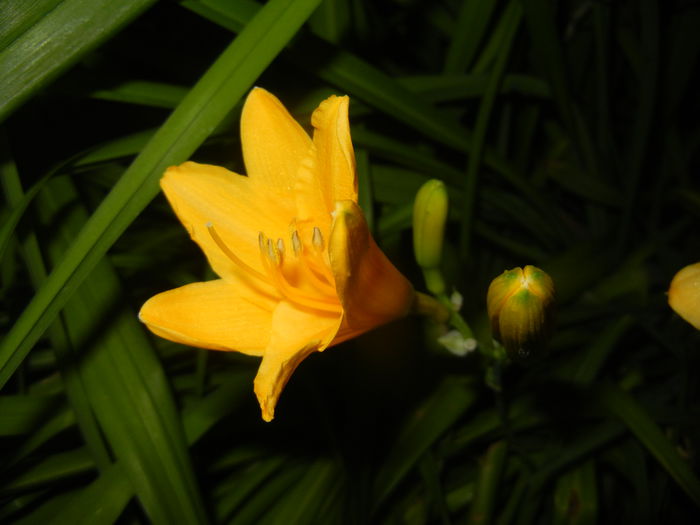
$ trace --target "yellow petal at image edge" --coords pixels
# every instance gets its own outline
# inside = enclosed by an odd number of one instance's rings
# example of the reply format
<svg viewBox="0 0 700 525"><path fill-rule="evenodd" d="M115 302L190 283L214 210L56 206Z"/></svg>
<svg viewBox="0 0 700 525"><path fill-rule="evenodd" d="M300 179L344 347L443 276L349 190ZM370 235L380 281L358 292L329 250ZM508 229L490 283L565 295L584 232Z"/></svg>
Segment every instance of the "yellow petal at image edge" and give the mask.
<svg viewBox="0 0 700 525"><path fill-rule="evenodd" d="M668 301L673 310L685 320L700 331L700 262L682 268L673 278L668 293Z"/></svg>

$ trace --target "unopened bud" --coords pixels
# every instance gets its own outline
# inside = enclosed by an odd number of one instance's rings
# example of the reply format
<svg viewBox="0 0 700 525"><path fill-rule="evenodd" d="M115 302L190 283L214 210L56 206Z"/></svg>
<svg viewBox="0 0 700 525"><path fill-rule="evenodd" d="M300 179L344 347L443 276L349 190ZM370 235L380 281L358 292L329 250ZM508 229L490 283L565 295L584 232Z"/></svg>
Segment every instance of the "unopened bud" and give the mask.
<svg viewBox="0 0 700 525"><path fill-rule="evenodd" d="M671 307L676 313L698 330L700 330L700 262L682 268L672 279L668 293L668 300Z"/></svg>
<svg viewBox="0 0 700 525"><path fill-rule="evenodd" d="M432 178L420 188L415 199L413 211L413 232L414 250L416 261L423 270L428 289L434 294L442 294L445 290L444 281L439 269L442 256L444 232L449 207L447 191L443 182Z"/></svg>
<svg viewBox="0 0 700 525"><path fill-rule="evenodd" d="M554 285L552 279L541 269L528 265L524 269L516 268L506 271L492 281L487 293L487 308L494 338L504 346L509 357L513 359L526 359L543 348L549 335L554 298Z"/></svg>

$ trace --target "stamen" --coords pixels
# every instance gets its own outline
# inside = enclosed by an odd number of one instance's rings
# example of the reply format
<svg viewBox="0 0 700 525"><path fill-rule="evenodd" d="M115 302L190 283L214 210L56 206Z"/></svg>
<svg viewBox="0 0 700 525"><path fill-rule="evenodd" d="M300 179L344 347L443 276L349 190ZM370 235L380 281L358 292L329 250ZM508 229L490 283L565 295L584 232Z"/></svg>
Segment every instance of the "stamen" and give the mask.
<svg viewBox="0 0 700 525"><path fill-rule="evenodd" d="M312 237L312 244L318 251L322 251L324 247L324 242L322 234L318 227L314 227Z"/></svg>
<svg viewBox="0 0 700 525"><path fill-rule="evenodd" d="M262 264L267 274L263 279L274 285L279 292L290 301L312 308L320 309L326 311L336 311L338 307L337 300L333 299L335 290L328 288L320 295L309 295L287 281L281 267L285 247L283 239L278 239L277 242L267 238L263 233L259 232L258 239ZM296 230L292 235L292 247L297 251L302 254L302 245ZM302 268L306 269L303 264Z"/></svg>
<svg viewBox="0 0 700 525"><path fill-rule="evenodd" d="M317 256L308 257L304 259L304 264L299 267L300 271L304 273L306 277L315 283L315 287L322 293L330 295L335 294L335 287L333 282L315 267L322 262L316 260L320 254L317 253ZM305 252L297 230L294 230L291 235L292 246L295 256L299 257ZM317 241L321 241L321 247L323 244L323 238L320 231L317 227L318 234L312 232L312 237L316 236Z"/></svg>
<svg viewBox="0 0 700 525"><path fill-rule="evenodd" d="M291 237L292 245L295 256L299 256L301 254L302 250L302 245L297 231L296 230L292 233Z"/></svg>
<svg viewBox="0 0 700 525"><path fill-rule="evenodd" d="M279 265L280 261L278 257L278 255L275 249L274 243L271 239L267 239L267 254L271 262L276 265Z"/></svg>
<svg viewBox="0 0 700 525"><path fill-rule="evenodd" d="M211 237L217 245L228 258L246 272L253 274L258 278L264 281L267 281L267 277L251 267L233 253L219 236L211 222L208 222L206 226Z"/></svg>
<svg viewBox="0 0 700 525"><path fill-rule="evenodd" d="M279 292L290 301L312 308L320 309L326 311L335 311L338 307L337 302L332 300L328 297L312 295L308 295L289 283L281 270L277 257L274 244L271 240L267 239L264 250L261 253L261 258L268 275L268 282L271 280Z"/></svg>

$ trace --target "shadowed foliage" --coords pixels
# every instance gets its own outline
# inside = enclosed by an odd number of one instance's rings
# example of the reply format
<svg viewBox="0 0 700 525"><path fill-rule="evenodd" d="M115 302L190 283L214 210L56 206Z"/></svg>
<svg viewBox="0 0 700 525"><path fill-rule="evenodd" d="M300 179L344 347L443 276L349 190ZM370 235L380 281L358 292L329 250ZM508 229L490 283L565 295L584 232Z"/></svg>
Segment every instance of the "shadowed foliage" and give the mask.
<svg viewBox="0 0 700 525"><path fill-rule="evenodd" d="M127 0L119 2L70 0L0 1L0 334L0 523L451 524L693 523L700 504L698 476L700 333L670 310L665 294L676 271L700 259L699 116L700 4L691 1L483 0ZM412 250L411 212L416 191L429 179L442 180L451 198L441 269L446 285L462 295L461 311L483 349L458 357L435 342L443 329L429 320L410 316L306 359L288 384L272 424L261 421L252 386L259 358L190 348L153 337L135 315L145 300L163 290L216 277L159 192L158 181L167 167L190 159L243 173L239 126L242 100L254 85L273 92L308 130L312 110L330 94L348 94L359 181L359 203L380 247L417 290L427 290ZM490 282L505 270L528 265L544 269L555 281L556 303L550 343L525 363L495 364L485 296Z"/></svg>

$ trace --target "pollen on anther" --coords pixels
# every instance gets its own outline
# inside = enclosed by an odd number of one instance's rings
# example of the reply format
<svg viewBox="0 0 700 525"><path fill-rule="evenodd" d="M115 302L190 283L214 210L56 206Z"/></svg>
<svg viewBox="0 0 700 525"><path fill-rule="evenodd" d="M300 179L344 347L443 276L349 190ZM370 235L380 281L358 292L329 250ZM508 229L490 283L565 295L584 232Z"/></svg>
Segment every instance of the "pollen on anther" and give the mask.
<svg viewBox="0 0 700 525"><path fill-rule="evenodd" d="M297 231L296 230L292 233L291 237L292 245L294 253L297 256L301 253L302 249L302 245Z"/></svg>
<svg viewBox="0 0 700 525"><path fill-rule="evenodd" d="M324 242L322 234L319 228L314 226L313 230L312 239L312 243L316 249L321 250L322 250L324 246Z"/></svg>
<svg viewBox="0 0 700 525"><path fill-rule="evenodd" d="M270 239L268 239L267 242L267 254L269 258L274 264L278 264L279 262L275 248L274 242Z"/></svg>

